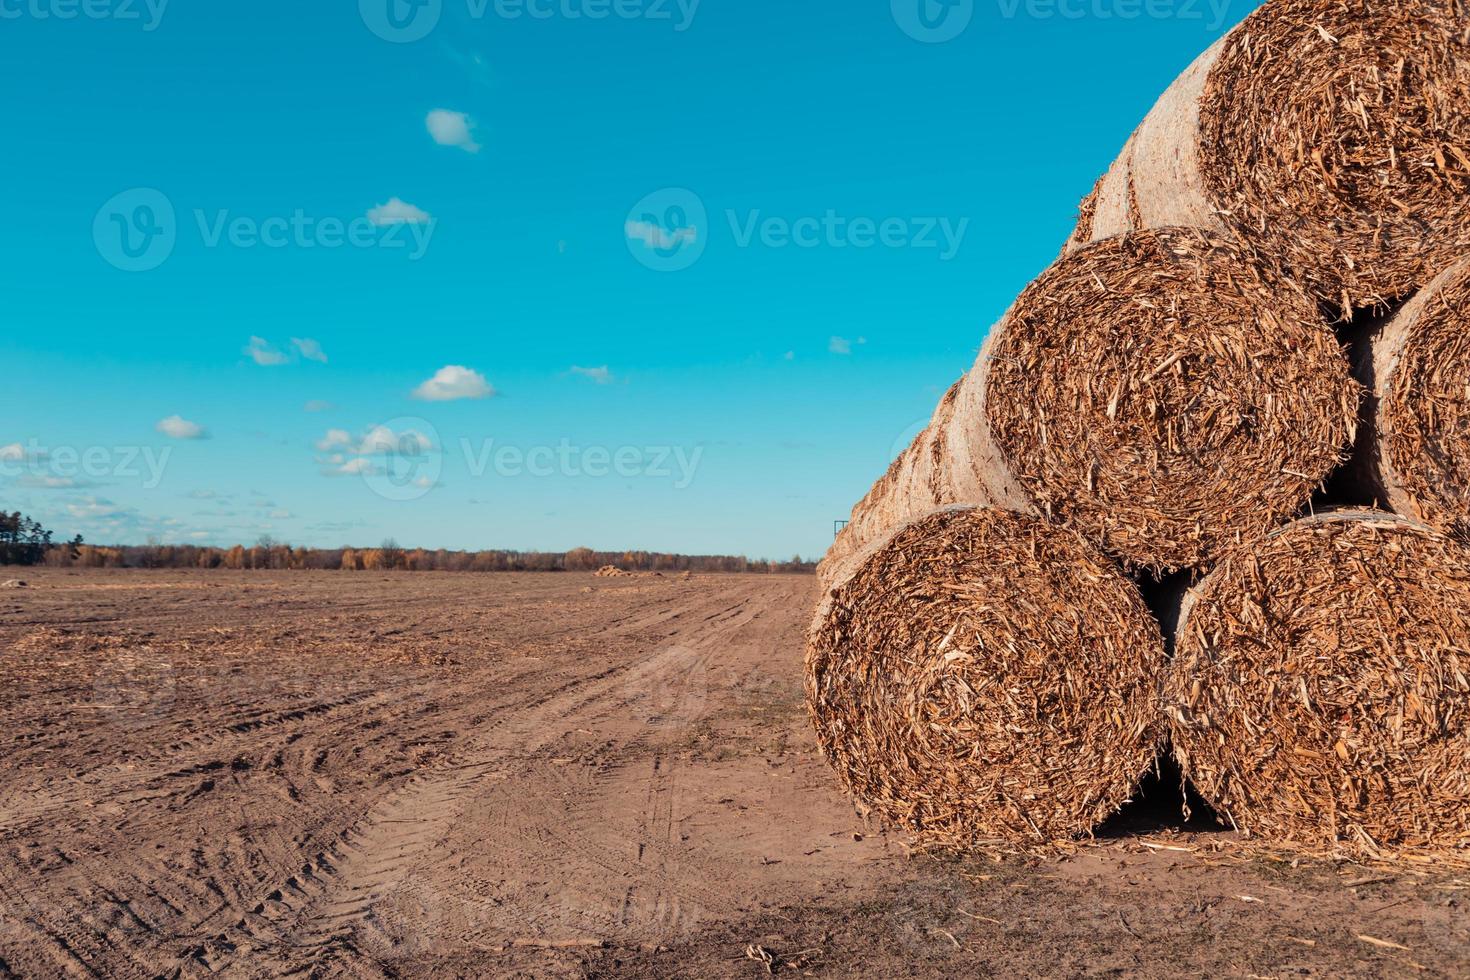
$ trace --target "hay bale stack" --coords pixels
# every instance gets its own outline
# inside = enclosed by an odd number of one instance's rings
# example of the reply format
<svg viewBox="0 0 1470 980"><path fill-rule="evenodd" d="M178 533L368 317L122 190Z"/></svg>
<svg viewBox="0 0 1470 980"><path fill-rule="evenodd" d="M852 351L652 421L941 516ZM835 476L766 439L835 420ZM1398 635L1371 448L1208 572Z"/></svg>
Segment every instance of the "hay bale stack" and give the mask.
<svg viewBox="0 0 1470 980"><path fill-rule="evenodd" d="M1383 512L1343 511L1302 520L1233 553L1189 596L1164 694L1176 755L1195 788L1240 830L1276 840L1373 856L1392 850L1429 852L1470 845L1470 551L1425 527Z"/></svg>
<svg viewBox="0 0 1470 980"><path fill-rule="evenodd" d="M1446 270L1390 320L1379 326L1358 359L1376 407L1370 415L1358 456L1364 491L1397 512L1459 537L1470 536L1470 258Z"/></svg>
<svg viewBox="0 0 1470 980"><path fill-rule="evenodd" d="M1419 288L1470 246L1470 21L1463 0L1270 0L1206 52L1167 90L1082 207L1071 247L1139 228L1187 225L1233 232L1303 284L1313 297L1349 313L1356 307L1382 306Z"/></svg>
<svg viewBox="0 0 1470 980"><path fill-rule="evenodd" d="M996 838L1041 843L1086 834L1121 807L1158 754L1163 727L1156 692L1164 661L1163 640L1135 586L1076 534L1038 519L987 508L949 508L923 517L870 546L823 602L812 630L807 659L807 696L823 753L856 799L925 844L961 847Z"/></svg>
<svg viewBox="0 0 1470 980"><path fill-rule="evenodd" d="M985 390L984 417L966 418L971 438L993 439L1011 475L1045 514L1075 529L1132 568L1164 573L1202 565L1234 541L1257 537L1302 507L1352 444L1360 392L1338 342L1307 297L1263 274L1252 253L1215 234L1188 227L1137 232L1094 243L1065 256L1020 295L975 367Z"/></svg>

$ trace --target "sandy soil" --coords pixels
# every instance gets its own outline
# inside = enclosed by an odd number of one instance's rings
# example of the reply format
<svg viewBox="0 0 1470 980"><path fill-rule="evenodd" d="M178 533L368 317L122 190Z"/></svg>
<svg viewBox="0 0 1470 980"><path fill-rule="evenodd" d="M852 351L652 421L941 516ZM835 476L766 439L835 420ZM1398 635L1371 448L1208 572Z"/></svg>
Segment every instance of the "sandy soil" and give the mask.
<svg viewBox="0 0 1470 980"><path fill-rule="evenodd" d="M0 976L390 976L679 977L1041 975L1051 976L1426 977L1470 976L1470 877L1435 868L1378 868L1275 856L1205 824L1179 826L1174 793L1157 789L1097 842L1048 861L999 852L954 862L909 855L901 839L866 825L836 789L807 732L801 701L801 632L815 595L811 578L745 577L600 579L584 576L84 572L28 573L29 588L0 591Z"/></svg>

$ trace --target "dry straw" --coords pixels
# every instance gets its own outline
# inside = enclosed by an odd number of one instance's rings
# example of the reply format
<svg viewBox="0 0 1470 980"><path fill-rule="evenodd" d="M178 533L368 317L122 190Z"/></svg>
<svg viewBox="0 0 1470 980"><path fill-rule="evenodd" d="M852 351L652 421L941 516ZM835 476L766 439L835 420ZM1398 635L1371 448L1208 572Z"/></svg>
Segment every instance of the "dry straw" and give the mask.
<svg viewBox="0 0 1470 980"><path fill-rule="evenodd" d="M1135 586L1077 535L1037 519L988 508L950 508L923 517L870 546L823 603L809 638L807 684L809 702L822 751L856 799L925 845L962 848L995 839L1042 844L1089 833L1124 804L1159 752L1163 725L1156 692L1165 661L1162 638Z"/></svg>
<svg viewBox="0 0 1470 980"><path fill-rule="evenodd" d="M1377 406L1359 452L1369 493L1402 515L1410 516L1455 536L1470 537L1470 258L1448 269L1372 336L1359 361Z"/></svg>
<svg viewBox="0 0 1470 980"><path fill-rule="evenodd" d="M1045 514L1079 531L1129 567L1164 572L1198 566L1235 541L1257 537L1302 507L1352 444L1361 392L1335 337L1306 298L1263 274L1249 252L1212 233L1182 228L1139 232L1101 241L1065 256L1023 292L994 335L974 374L983 374L985 416L966 420L997 445L1010 473Z"/></svg>
<svg viewBox="0 0 1470 980"><path fill-rule="evenodd" d="M1423 526L1383 512L1345 511L1308 518L1232 553L1188 598L1165 691L1176 755L1193 784L1236 828L1267 839L1379 858L1391 852L1444 853L1470 843L1470 551Z"/></svg>
<svg viewBox="0 0 1470 980"><path fill-rule="evenodd" d="M1204 54L1166 91L1083 206L1073 245L1147 227L1189 225L1236 233L1320 300L1347 312L1409 295L1470 247L1470 25L1464 0L1270 0Z"/></svg>

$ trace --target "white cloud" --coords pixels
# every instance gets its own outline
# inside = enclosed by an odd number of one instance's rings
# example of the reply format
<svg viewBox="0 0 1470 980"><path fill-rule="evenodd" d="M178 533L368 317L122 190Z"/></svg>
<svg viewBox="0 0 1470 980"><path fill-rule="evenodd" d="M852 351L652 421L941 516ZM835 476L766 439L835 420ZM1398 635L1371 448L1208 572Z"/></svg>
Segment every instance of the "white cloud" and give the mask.
<svg viewBox="0 0 1470 980"><path fill-rule="evenodd" d="M787 351L784 355L784 359L788 361L794 361L795 357L794 351Z"/></svg>
<svg viewBox="0 0 1470 980"><path fill-rule="evenodd" d="M26 451L20 443L14 443L9 445L0 446L0 461L13 462L21 462L26 460L27 456Z"/></svg>
<svg viewBox="0 0 1470 980"><path fill-rule="evenodd" d="M31 489L75 489L95 485L95 484L73 478L47 475L27 474L20 477L17 481L18 486Z"/></svg>
<svg viewBox="0 0 1470 980"><path fill-rule="evenodd" d="M463 366L451 365L440 369L434 376L417 387L412 394L414 398L427 401L448 401L466 399L482 399L495 396L496 392L481 373Z"/></svg>
<svg viewBox="0 0 1470 980"><path fill-rule="evenodd" d="M572 374L587 378L600 385L610 384L613 378L608 366L589 367L572 366L570 370Z"/></svg>
<svg viewBox="0 0 1470 980"><path fill-rule="evenodd" d="M157 431L173 439L192 440L202 439L207 436L206 430L198 424L184 419L178 415L174 415L159 421L156 426Z"/></svg>
<svg viewBox="0 0 1470 980"><path fill-rule="evenodd" d="M367 217L372 224L379 227L406 224L427 224L432 220L431 216L423 210L396 197L392 197L387 203L376 206L367 212Z"/></svg>
<svg viewBox="0 0 1470 980"><path fill-rule="evenodd" d="M411 456L422 455L433 451L435 447L431 439L427 436L414 430L395 432L388 426L375 426L366 434L362 440L352 451L358 455L394 455Z"/></svg>
<svg viewBox="0 0 1470 980"><path fill-rule="evenodd" d="M691 226L668 231L656 224L639 221L628 221L625 226L626 235L630 240L642 242L647 248L671 249L682 243L696 243L698 235L697 227Z"/></svg>
<svg viewBox="0 0 1470 980"><path fill-rule="evenodd" d="M328 359L319 342L313 339L305 338L292 338L291 343L296 352L305 359L328 364Z"/></svg>
<svg viewBox="0 0 1470 980"><path fill-rule="evenodd" d="M866 337L859 337L855 342L839 336L832 336L829 341L828 349L830 353L841 355L851 355L853 344L862 345L866 344Z"/></svg>
<svg viewBox="0 0 1470 980"><path fill-rule="evenodd" d="M429 113L426 119L426 128L438 145L457 147L471 153L478 153L481 147L474 139L472 133L475 127L474 121L464 113L443 109L435 109Z"/></svg>
<svg viewBox="0 0 1470 980"><path fill-rule="evenodd" d="M305 403L304 410L309 413L319 413L333 410L336 406L332 403L324 400L312 400Z"/></svg>
<svg viewBox="0 0 1470 980"><path fill-rule="evenodd" d="M282 509L273 510L269 515L269 517L274 520L284 520L293 519L294 515L290 511Z"/></svg>
<svg viewBox="0 0 1470 980"><path fill-rule="evenodd" d="M277 349L264 339L257 336L252 336L248 345L241 350L259 366L277 366L287 363L289 359L286 354Z"/></svg>
<svg viewBox="0 0 1470 980"><path fill-rule="evenodd" d="M438 447L430 437L413 429L397 431L388 426L378 425L371 427L360 439L341 429L331 429L314 445L321 454L315 459L325 475L370 475L386 472L385 468L373 460L391 456L408 458L423 456L437 451Z"/></svg>
<svg viewBox="0 0 1470 980"><path fill-rule="evenodd" d="M321 440L314 444L317 450L324 453L331 452L337 449L350 448L353 444L353 438L348 431L340 429L330 429Z"/></svg>

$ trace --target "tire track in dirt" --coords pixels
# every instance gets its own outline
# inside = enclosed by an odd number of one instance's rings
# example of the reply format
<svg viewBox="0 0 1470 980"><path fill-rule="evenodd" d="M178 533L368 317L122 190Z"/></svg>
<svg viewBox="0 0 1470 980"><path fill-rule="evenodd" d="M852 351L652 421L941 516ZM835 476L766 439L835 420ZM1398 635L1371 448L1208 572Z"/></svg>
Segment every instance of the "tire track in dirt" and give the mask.
<svg viewBox="0 0 1470 980"><path fill-rule="evenodd" d="M512 764L561 736L564 728L593 707L605 711L621 702L608 699L624 686L623 675L644 665L630 661L592 675L577 678L535 702L513 709L470 736L469 744L454 752L450 760L414 777L277 888L229 930L191 951L188 958L214 972L231 968L238 954L258 955L264 950L288 960L302 952L357 960L366 954L361 934L369 929L375 904L404 890L410 876L441 841L470 798L486 782L506 777ZM689 611L671 607L629 619L624 625L643 631L685 618ZM710 612L705 621L739 609L739 605Z"/></svg>

